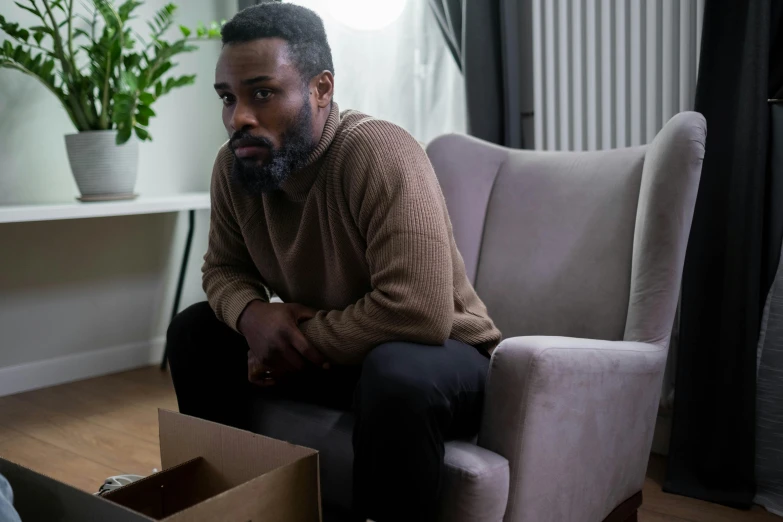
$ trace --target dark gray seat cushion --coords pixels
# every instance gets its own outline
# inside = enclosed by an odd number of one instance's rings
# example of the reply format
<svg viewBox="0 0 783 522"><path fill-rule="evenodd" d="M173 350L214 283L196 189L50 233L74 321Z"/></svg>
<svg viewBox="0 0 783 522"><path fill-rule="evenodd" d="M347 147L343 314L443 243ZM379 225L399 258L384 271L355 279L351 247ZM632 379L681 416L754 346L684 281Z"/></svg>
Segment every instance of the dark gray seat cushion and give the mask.
<svg viewBox="0 0 783 522"><path fill-rule="evenodd" d="M254 405L254 418L253 431L271 437L318 450L321 476L321 492L324 503L346 509L351 506L353 453L352 446L353 415L349 412L340 411L304 403L282 400L259 400ZM482 520L500 521L503 517L508 496L509 482L509 468L507 459L467 441L451 441L446 444L444 489L441 519L456 522Z"/></svg>

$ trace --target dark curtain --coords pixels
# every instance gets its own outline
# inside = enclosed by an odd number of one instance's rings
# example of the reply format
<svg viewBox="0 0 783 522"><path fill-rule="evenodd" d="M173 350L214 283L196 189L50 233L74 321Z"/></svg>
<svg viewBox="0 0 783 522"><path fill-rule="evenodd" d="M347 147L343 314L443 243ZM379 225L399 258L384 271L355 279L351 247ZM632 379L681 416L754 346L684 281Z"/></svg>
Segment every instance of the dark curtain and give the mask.
<svg viewBox="0 0 783 522"><path fill-rule="evenodd" d="M446 42L463 74L467 101L467 116L468 132L472 135L490 142L520 149L523 145L522 126L522 116L520 108L520 75L519 0L428 0L442 30Z"/></svg>
<svg viewBox="0 0 783 522"><path fill-rule="evenodd" d="M695 108L707 117L708 134L703 169L683 275L679 350L673 423L665 491L741 508L750 507L755 493L754 470L755 442L756 360L761 312L777 263L770 264L780 251L780 226L782 200L777 186L769 178L769 110L767 100L775 92L783 50L779 44L781 17L780 0L706 0Z"/></svg>

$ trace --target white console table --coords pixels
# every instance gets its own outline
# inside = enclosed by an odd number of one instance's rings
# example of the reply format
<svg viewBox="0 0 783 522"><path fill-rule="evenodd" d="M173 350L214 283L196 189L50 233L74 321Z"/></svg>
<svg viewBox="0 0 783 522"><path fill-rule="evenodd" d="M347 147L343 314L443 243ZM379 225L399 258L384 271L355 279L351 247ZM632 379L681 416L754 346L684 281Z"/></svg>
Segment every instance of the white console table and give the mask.
<svg viewBox="0 0 783 522"><path fill-rule="evenodd" d="M195 210L210 208L209 192L200 192L158 197L140 197L135 200L81 203L77 201L62 203L10 205L0 205L0 224L29 222L108 217L176 212L189 211L189 227L173 305L172 320L178 311L184 282L185 273L191 249L195 220ZM167 353L164 351L161 369L166 368Z"/></svg>
<svg viewBox="0 0 783 522"><path fill-rule="evenodd" d="M159 197L140 197L134 200L106 202L98 202L82 203L75 200L71 202L12 205L0 205L0 223L10 223L61 220L162 213L196 210L210 208L209 192L199 192Z"/></svg>

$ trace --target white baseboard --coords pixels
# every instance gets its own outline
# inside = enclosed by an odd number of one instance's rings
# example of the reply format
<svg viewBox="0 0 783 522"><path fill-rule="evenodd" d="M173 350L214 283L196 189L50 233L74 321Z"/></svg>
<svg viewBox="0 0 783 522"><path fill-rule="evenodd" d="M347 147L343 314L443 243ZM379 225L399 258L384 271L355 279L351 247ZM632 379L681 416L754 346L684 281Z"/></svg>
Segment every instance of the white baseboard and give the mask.
<svg viewBox="0 0 783 522"><path fill-rule="evenodd" d="M161 337L152 340L113 347L12 366L0 368L0 396L7 395L127 370L159 362L165 340Z"/></svg>

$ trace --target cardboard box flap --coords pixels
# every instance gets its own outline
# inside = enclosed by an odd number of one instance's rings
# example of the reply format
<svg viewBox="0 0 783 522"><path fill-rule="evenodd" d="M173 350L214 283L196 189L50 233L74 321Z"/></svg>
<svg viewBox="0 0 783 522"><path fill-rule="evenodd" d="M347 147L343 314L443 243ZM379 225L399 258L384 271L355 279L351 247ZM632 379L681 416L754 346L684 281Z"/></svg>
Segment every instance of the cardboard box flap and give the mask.
<svg viewBox="0 0 783 522"><path fill-rule="evenodd" d="M4 475L14 489L14 505L23 521L70 522L150 522L152 519L123 507L65 484L6 460L0 458L0 473Z"/></svg>
<svg viewBox="0 0 783 522"><path fill-rule="evenodd" d="M165 410L159 410L159 431L162 466L167 469L200 457L217 471L228 487L237 486L278 468L310 456L317 455L317 451L249 432Z"/></svg>
<svg viewBox="0 0 783 522"><path fill-rule="evenodd" d="M218 520L235 520L245 522L319 522L321 518L317 453L283 466L192 507L166 518L164 522L212 522Z"/></svg>
<svg viewBox="0 0 783 522"><path fill-rule="evenodd" d="M157 473L105 494L104 498L156 520L160 520L198 504L222 493L230 488L217 476L218 472L200 457L180 465Z"/></svg>

